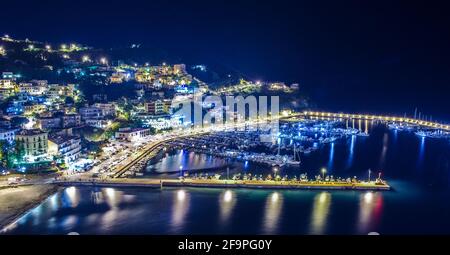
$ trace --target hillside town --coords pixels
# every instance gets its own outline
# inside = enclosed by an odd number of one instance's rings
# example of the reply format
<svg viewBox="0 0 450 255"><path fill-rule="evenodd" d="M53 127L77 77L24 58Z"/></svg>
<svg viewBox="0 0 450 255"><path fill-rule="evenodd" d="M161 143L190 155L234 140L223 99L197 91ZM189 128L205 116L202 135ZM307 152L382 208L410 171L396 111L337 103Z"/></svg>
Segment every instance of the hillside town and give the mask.
<svg viewBox="0 0 450 255"><path fill-rule="evenodd" d="M191 123L183 116L175 113L174 102L208 94L222 96L239 94L243 95L259 92L263 89L276 92L293 93L299 90L299 84L288 85L282 82L273 82L251 81L241 78L232 86L212 87L190 73L190 71L206 72L206 65L197 65L190 67L182 63L139 63L115 59L100 50L75 43L56 45L36 41L15 39L8 35L0 37L0 112L1 174L6 175L12 173L58 172L67 174L87 170L97 163L103 148L112 142L128 143L146 139L158 133L169 131Z"/></svg>

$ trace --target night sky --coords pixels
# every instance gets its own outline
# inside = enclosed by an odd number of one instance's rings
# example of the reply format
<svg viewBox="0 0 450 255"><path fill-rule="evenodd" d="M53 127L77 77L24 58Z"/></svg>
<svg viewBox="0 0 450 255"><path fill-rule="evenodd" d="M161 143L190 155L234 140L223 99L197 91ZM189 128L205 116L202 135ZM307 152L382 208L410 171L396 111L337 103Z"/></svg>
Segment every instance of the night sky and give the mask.
<svg viewBox="0 0 450 255"><path fill-rule="evenodd" d="M210 1L141 1L129 0L123 1L57 1L1 1L0 32L19 38L27 38L57 43L76 41L92 46L104 48L126 46L132 43L142 43L147 46L166 50L183 58L188 58L200 63L218 63L240 71L253 79L276 80L299 83L322 109L338 111L380 112L412 115L415 107L437 118L450 122L449 90L450 78L450 22L449 7L432 4L415 4L410 1L394 4L389 1L373 1L369 4L364 1L314 1L315 3L296 3L292 1Z"/></svg>

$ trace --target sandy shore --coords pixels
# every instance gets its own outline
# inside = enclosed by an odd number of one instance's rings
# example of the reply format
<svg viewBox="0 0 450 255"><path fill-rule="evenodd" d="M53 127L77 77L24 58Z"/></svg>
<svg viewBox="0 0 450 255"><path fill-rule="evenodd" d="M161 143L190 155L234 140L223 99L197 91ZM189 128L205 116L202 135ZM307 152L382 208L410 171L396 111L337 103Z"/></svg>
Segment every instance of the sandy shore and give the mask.
<svg viewBox="0 0 450 255"><path fill-rule="evenodd" d="M58 186L49 184L47 185L40 185L22 186L15 188L0 189L0 231L9 224L17 219L26 212L36 206L50 195L55 193L59 188Z"/></svg>

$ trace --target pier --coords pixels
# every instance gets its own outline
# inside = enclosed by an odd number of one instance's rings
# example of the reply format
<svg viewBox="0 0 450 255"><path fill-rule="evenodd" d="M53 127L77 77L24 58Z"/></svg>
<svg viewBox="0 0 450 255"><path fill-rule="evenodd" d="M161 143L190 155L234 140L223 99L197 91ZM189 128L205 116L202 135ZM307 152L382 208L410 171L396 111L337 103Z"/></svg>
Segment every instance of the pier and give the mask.
<svg viewBox="0 0 450 255"><path fill-rule="evenodd" d="M64 186L88 186L111 187L148 187L152 188L173 187L192 187L215 188L240 188L263 189L284 189L321 190L378 190L376 191L390 190L391 188L387 183L363 182L336 182L308 181L299 181L249 180L228 180L206 179L155 179L151 178L141 179L129 179L121 178L119 179L97 180L85 180L55 181L55 183Z"/></svg>
<svg viewBox="0 0 450 255"><path fill-rule="evenodd" d="M337 113L328 112L310 111L306 111L302 113L296 115L300 116L311 117L325 118L348 119L352 119L373 120L399 122L404 123L422 126L425 127L439 129L447 131L450 131L450 125L429 121L419 119L402 117L390 116L377 115L361 114Z"/></svg>

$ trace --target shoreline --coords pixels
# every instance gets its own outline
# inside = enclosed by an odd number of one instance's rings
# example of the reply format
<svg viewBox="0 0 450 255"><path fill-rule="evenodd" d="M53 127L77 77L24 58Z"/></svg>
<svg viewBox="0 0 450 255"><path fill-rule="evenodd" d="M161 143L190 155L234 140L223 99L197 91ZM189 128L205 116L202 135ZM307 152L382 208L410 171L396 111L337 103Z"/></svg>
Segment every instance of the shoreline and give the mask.
<svg viewBox="0 0 450 255"><path fill-rule="evenodd" d="M35 208L52 195L58 192L62 188L58 185L52 184L47 184L43 185L31 185L26 187L34 187L38 186L45 187L45 190L36 197L24 202L24 205L17 206L10 209L11 213L12 214L0 219L0 235L5 234L10 226L15 223L15 222L26 214L26 213ZM17 189L12 187L9 189ZM2 190L8 190L7 188ZM27 192L26 190L22 192Z"/></svg>

